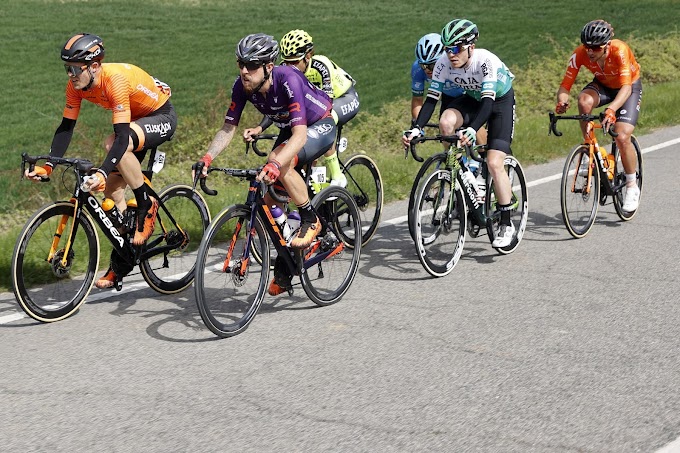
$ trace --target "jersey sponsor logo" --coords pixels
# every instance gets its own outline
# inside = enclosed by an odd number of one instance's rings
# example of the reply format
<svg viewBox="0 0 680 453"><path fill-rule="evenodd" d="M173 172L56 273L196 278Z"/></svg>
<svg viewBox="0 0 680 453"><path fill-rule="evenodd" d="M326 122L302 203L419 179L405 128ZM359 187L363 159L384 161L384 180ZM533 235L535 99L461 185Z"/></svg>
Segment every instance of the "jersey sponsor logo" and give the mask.
<svg viewBox="0 0 680 453"><path fill-rule="evenodd" d="M124 245L124 241L120 234L94 197L88 195L88 203L95 211L98 215L103 224L106 226L111 234L117 241L121 247Z"/></svg>
<svg viewBox="0 0 680 453"><path fill-rule="evenodd" d="M291 98L295 95L294 94L292 90L289 86L287 81L286 80L283 84L284 88L285 88L289 98Z"/></svg>
<svg viewBox="0 0 680 453"><path fill-rule="evenodd" d="M341 106L341 111L343 115L346 115L356 110L359 106L359 102L357 99L353 99L351 103L347 104Z"/></svg>
<svg viewBox="0 0 680 453"><path fill-rule="evenodd" d="M114 110L120 111L124 111L125 110L123 105L121 104L119 104L114 107Z"/></svg>
<svg viewBox="0 0 680 453"><path fill-rule="evenodd" d="M323 123L325 124L312 125L313 129L315 130L320 134L324 135L328 133L333 130L333 126L327 123Z"/></svg>
<svg viewBox="0 0 680 453"><path fill-rule="evenodd" d="M474 90L479 88L481 86L480 83L474 76L471 75L467 77L454 76L453 81L454 84L461 87Z"/></svg>
<svg viewBox="0 0 680 453"><path fill-rule="evenodd" d="M489 67L491 66L490 62L491 61L487 60L481 65L481 68L483 76L488 76L490 73Z"/></svg>
<svg viewBox="0 0 680 453"><path fill-rule="evenodd" d="M319 137L319 133L315 130L311 128L308 128L307 130L307 134L310 138L314 139L318 139Z"/></svg>
<svg viewBox="0 0 680 453"><path fill-rule="evenodd" d="M138 84L136 88L138 90L155 100L158 100L158 93L154 92L148 88L141 84Z"/></svg>
<svg viewBox="0 0 680 453"><path fill-rule="evenodd" d="M312 94L306 93L305 96L305 98L309 100L316 105L321 108L325 110L326 109L326 105L322 102L311 95Z"/></svg>
<svg viewBox="0 0 680 453"><path fill-rule="evenodd" d="M234 111L236 107L236 104L233 100L230 104L229 110L232 111Z"/></svg>
<svg viewBox="0 0 680 453"><path fill-rule="evenodd" d="M144 124L144 128L146 133L157 133L163 138L171 128L171 124L168 122L157 124Z"/></svg>
<svg viewBox="0 0 680 453"><path fill-rule="evenodd" d="M576 53L573 53L570 58L569 60L568 67L570 68L577 69L576 60Z"/></svg>
<svg viewBox="0 0 680 453"><path fill-rule="evenodd" d="M296 112L300 112L301 110L300 104L297 102L290 104L288 107L289 112L291 113Z"/></svg>

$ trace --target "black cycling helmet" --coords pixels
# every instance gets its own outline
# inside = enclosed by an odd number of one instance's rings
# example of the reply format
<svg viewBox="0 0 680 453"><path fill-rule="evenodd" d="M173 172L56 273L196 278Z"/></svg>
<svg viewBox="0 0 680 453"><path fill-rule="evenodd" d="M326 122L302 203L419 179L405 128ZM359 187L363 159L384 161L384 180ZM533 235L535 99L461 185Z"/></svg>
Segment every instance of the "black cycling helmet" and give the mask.
<svg viewBox="0 0 680 453"><path fill-rule="evenodd" d="M587 23L583 28L581 32L581 42L586 45L591 46L601 46L609 42L614 35L613 28L609 23L603 20L594 20Z"/></svg>
<svg viewBox="0 0 680 453"><path fill-rule="evenodd" d="M247 36L241 39L237 45L236 54L237 59L244 63L255 63L264 65L271 62L275 62L279 54L279 47L278 43L272 36L261 33L255 33Z"/></svg>
<svg viewBox="0 0 680 453"><path fill-rule="evenodd" d="M89 64L94 61L100 61L104 59L105 52L102 40L99 36L86 33L81 33L73 36L65 43L61 50L61 58L64 62L81 63Z"/></svg>

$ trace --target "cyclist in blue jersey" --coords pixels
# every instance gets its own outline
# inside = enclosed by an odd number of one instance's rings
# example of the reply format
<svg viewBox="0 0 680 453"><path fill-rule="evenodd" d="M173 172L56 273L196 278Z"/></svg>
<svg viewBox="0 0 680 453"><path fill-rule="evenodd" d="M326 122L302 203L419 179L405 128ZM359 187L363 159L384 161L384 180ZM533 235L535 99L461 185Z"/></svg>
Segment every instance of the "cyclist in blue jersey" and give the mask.
<svg viewBox="0 0 680 453"><path fill-rule="evenodd" d="M306 185L298 171L303 165L320 157L332 146L336 135L336 125L331 113L332 105L328 96L311 84L299 70L286 66L274 66L279 53L278 42L271 36L261 33L247 35L237 44L236 55L240 73L233 85L230 105L226 113L224 124L215 136L206 153L193 167L193 173L199 172L204 178L210 164L229 144L233 138L246 102L250 101L258 111L269 117L280 130L266 164L257 179L268 184L280 181L299 210L301 222L297 235L290 243L291 247L303 249L309 246L318 233L321 225L311 206ZM290 286L290 279L278 279L275 265L275 278L270 287L270 294L281 294Z"/></svg>
<svg viewBox="0 0 680 453"><path fill-rule="evenodd" d="M423 105L423 101L426 85L431 82L433 69L436 62L444 52L444 47L442 43L440 34L434 33L430 33L423 36L418 42L415 49L415 59L411 67L411 88L412 92L411 109L412 124L414 124ZM442 93L441 108L440 113L444 111L453 99L465 94L462 88L450 82L446 82Z"/></svg>
<svg viewBox="0 0 680 453"><path fill-rule="evenodd" d="M452 82L465 90L465 96L455 99L440 118L440 129L443 134L450 135L458 128L465 126L465 130L460 132L459 136L463 145L475 144L477 136L477 130L488 121L488 143L487 164L492 177L501 217L492 246L496 248L505 247L511 243L516 229L510 220L512 191L509 178L504 168L505 155L511 153L510 146L514 131L515 109L515 99L512 84L514 76L502 61L494 54L485 49L475 47L480 32L475 24L465 19L454 19L443 28L442 37L445 53L436 61L432 76L432 82L425 102L416 120L415 128L405 133L402 139L403 146L408 146L412 138L423 134L422 129L432 115L436 103L442 95L446 82Z"/></svg>

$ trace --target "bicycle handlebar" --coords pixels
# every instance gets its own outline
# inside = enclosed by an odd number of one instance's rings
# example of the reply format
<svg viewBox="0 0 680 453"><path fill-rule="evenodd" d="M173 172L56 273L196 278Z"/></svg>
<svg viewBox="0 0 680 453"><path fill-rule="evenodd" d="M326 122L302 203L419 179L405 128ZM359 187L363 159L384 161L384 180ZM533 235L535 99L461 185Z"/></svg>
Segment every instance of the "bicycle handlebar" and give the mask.
<svg viewBox="0 0 680 453"><path fill-rule="evenodd" d="M557 130L556 125L559 120L578 120L588 122L598 120L601 122L604 120L604 113L602 112L598 115L587 114L571 115L558 115L553 112L549 112L550 125L549 128L549 134L547 135L553 134L558 137L563 135L562 132ZM618 136L618 133L614 132L614 125L611 125L608 131L604 132L613 137Z"/></svg>
<svg viewBox="0 0 680 453"><path fill-rule="evenodd" d="M261 171L261 168L255 169L222 168L218 167L210 167L208 170L208 174L214 171L222 172L228 175L245 179L249 181L255 180ZM290 199L280 195L270 188L268 184L260 183L261 191L261 195L263 198L268 191L270 195L275 201L281 203L288 203ZM217 195L219 191L209 188L207 185L207 177L205 178L199 178L201 190L208 195L213 196Z"/></svg>
<svg viewBox="0 0 680 453"><path fill-rule="evenodd" d="M410 151L414 159L419 162L423 162L425 160L417 154L415 145L427 141L434 141L455 143L459 143L460 139L456 133L453 135L443 135L439 134L432 136L422 136L413 138L410 143ZM465 150L467 155L471 157L474 161L482 162L483 158L479 152L479 148L484 147L484 145L476 146L467 145L463 146L455 145ZM466 128L462 128L458 130L463 130Z"/></svg>
<svg viewBox="0 0 680 453"><path fill-rule="evenodd" d="M37 163L38 162L43 160L48 161L56 165L66 165L75 166L78 172L83 173L88 173L95 166L92 162L86 159L80 158L73 158L55 157L48 155L42 155L32 156L25 152L22 155L22 171L21 178L23 179L27 163L29 166L29 173L34 171ZM46 182L50 181L50 177L44 177L41 181Z"/></svg>
<svg viewBox="0 0 680 453"><path fill-rule="evenodd" d="M247 155L251 145L253 150L258 156L263 157L268 156L268 153L264 151L261 151L257 145L257 140L274 140L278 138L278 134L257 134L250 137L254 140L251 142L246 142L246 148L245 152Z"/></svg>

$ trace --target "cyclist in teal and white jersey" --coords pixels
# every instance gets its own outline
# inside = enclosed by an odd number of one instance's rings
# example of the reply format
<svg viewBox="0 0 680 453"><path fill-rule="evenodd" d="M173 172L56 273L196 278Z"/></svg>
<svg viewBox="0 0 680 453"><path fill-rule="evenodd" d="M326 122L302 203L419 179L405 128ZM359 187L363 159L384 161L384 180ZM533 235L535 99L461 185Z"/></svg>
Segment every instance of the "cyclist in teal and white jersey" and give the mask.
<svg viewBox="0 0 680 453"><path fill-rule="evenodd" d="M423 99L425 92L426 85L431 82L433 69L436 62L444 51L444 47L442 43L440 34L434 33L430 33L423 36L418 42L415 49L415 60L411 67L411 88L412 92L411 111L412 123L414 123L423 104ZM451 82L446 82L443 89L442 96L442 100L440 113L444 111L446 106L451 100L464 94L463 89L455 85Z"/></svg>
<svg viewBox="0 0 680 453"><path fill-rule="evenodd" d="M477 130L488 121L488 143L487 164L493 179L495 192L501 213L500 225L492 245L497 249L510 245L515 229L510 219L511 193L510 181L504 170L504 155L511 153L510 147L514 131L515 100L512 82L514 76L497 56L485 49L477 49L475 44L479 36L478 27L467 19L454 19L443 28L442 36L445 52L436 62L426 100L417 118L413 130L405 132L402 142L407 147L414 136L423 135L422 128L430 119L436 103L442 96L443 89L447 81L452 82L465 90L465 96L455 99L440 118L440 128L443 135L452 135L457 128L467 127L458 134L463 144L475 144L477 135Z"/></svg>

